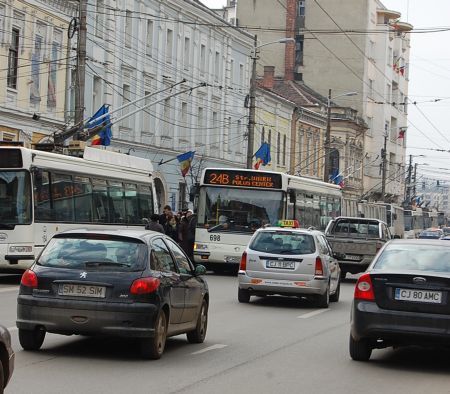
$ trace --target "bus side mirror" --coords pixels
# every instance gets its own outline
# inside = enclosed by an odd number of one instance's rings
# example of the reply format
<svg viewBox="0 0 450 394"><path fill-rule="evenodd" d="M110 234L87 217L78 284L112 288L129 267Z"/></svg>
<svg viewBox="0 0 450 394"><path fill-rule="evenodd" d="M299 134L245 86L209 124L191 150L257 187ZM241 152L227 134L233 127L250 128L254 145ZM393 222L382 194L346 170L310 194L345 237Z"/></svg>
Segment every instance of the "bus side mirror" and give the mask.
<svg viewBox="0 0 450 394"><path fill-rule="evenodd" d="M195 197L198 195L199 191L199 186L200 185L196 184L192 186L189 192L189 200L190 202L194 202L195 201Z"/></svg>

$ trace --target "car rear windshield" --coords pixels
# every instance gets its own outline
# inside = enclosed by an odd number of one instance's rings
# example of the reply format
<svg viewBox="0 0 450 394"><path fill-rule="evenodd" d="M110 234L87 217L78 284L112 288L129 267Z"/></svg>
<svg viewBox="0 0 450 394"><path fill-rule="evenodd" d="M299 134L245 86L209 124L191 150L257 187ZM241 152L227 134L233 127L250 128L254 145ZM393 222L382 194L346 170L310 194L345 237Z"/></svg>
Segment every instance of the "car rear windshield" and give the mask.
<svg viewBox="0 0 450 394"><path fill-rule="evenodd" d="M408 271L412 270L417 271L425 271L450 272L450 247L438 245L433 245L421 244L419 240L418 243L405 245L395 244L388 245L383 251L376 262L373 268L383 270Z"/></svg>
<svg viewBox="0 0 450 394"><path fill-rule="evenodd" d="M339 220L335 225L333 231L334 234L340 236L345 236L358 237L367 238L365 237L378 238L379 236L379 223L375 221L371 221L354 219L350 219L346 220Z"/></svg>
<svg viewBox="0 0 450 394"><path fill-rule="evenodd" d="M310 234L306 234L283 231L264 231L258 233L252 241L249 248L255 251L277 254L295 255L302 254L310 254L315 252L314 238Z"/></svg>
<svg viewBox="0 0 450 394"><path fill-rule="evenodd" d="M424 231L420 233L420 237L425 237L438 238L443 234L439 231Z"/></svg>
<svg viewBox="0 0 450 394"><path fill-rule="evenodd" d="M138 241L131 240L126 238L116 239L104 239L78 238L69 237L67 238L56 237L50 240L37 261L37 264L42 266L90 270L117 271L137 271L143 269L147 258L147 248L145 244Z"/></svg>

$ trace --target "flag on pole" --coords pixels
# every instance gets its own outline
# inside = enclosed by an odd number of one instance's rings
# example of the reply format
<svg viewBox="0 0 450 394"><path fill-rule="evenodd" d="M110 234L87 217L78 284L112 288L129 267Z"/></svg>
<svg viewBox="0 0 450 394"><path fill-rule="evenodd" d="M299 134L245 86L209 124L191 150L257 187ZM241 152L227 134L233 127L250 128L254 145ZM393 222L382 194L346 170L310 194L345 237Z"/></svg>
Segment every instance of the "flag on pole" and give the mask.
<svg viewBox="0 0 450 394"><path fill-rule="evenodd" d="M99 133L94 136L91 142L91 145L98 145L109 146L111 142L112 134L109 112L109 107L105 103L88 121L85 126L86 128L91 129L95 127L100 126L104 124L105 126ZM102 115L106 115L104 114L108 114L107 116L97 119Z"/></svg>
<svg viewBox="0 0 450 394"><path fill-rule="evenodd" d="M345 184L344 179L344 177L340 174L338 169L334 169L330 177L331 182L335 184L340 186L340 188L344 188Z"/></svg>
<svg viewBox="0 0 450 394"><path fill-rule="evenodd" d="M258 170L261 164L265 166L266 165L271 161L270 149L270 145L268 143L264 142L256 152L254 156L255 156L257 160L253 167Z"/></svg>
<svg viewBox="0 0 450 394"><path fill-rule="evenodd" d="M176 157L179 163L180 163L181 173L184 178L189 171L191 167L191 163L194 157L195 153L195 151L190 151L185 153L181 154Z"/></svg>
<svg viewBox="0 0 450 394"><path fill-rule="evenodd" d="M405 65L400 67L399 66L399 71L402 76L404 76L406 66Z"/></svg>

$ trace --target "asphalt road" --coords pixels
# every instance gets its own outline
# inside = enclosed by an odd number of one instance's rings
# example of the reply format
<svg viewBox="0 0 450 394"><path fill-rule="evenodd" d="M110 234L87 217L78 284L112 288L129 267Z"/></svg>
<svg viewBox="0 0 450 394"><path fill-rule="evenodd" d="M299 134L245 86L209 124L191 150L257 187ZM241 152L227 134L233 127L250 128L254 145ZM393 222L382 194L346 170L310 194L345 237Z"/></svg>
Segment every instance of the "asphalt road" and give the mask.
<svg viewBox="0 0 450 394"><path fill-rule="evenodd" d="M410 348L374 350L371 360L367 363L353 362L348 354L349 316L354 280L348 280L342 285L341 301L326 310L320 310L305 301L280 297L252 298L251 304L238 304L237 299L237 278L230 276L208 275L211 297L208 334L205 343L196 345L188 344L184 335L169 339L162 360L148 361L140 359L134 342L130 340L69 337L47 334L42 350L35 352L26 352L20 349L16 329L12 329L13 345L16 352L16 366L13 378L6 392L11 394L128 393L134 392L147 393L318 393L450 393L450 350ZM0 323L9 327L15 327L16 300L18 277L0 275Z"/></svg>

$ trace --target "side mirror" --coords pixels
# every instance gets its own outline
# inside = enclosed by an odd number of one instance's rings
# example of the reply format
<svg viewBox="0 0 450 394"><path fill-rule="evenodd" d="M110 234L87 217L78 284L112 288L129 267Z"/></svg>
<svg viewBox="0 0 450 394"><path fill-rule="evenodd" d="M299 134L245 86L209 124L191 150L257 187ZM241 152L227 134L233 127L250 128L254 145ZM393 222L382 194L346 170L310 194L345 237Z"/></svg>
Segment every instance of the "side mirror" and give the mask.
<svg viewBox="0 0 450 394"><path fill-rule="evenodd" d="M206 270L205 266L201 265L197 265L194 272L195 276L199 276L204 275L206 274Z"/></svg>

